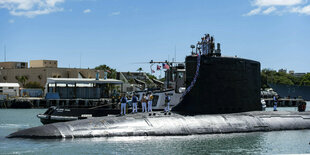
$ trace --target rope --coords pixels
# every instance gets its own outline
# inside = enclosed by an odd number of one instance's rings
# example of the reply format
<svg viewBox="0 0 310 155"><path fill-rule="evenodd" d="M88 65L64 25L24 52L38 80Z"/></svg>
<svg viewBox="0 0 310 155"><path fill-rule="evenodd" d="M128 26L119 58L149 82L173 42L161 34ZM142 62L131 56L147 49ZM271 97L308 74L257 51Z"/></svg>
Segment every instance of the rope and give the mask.
<svg viewBox="0 0 310 155"><path fill-rule="evenodd" d="M182 98L188 93L189 93L192 88L196 82L197 79L199 74L200 63L200 59L201 57L199 53L197 53L197 65L195 75L193 80L190 85L183 94L182 97Z"/></svg>

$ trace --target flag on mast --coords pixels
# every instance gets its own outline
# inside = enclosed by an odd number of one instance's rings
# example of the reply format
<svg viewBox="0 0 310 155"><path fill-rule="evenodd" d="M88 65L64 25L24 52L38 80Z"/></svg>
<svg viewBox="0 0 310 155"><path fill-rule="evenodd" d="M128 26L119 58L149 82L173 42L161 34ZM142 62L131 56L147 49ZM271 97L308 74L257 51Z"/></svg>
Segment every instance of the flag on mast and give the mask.
<svg viewBox="0 0 310 155"><path fill-rule="evenodd" d="M168 64L164 63L163 64L163 69L169 69L170 68Z"/></svg>

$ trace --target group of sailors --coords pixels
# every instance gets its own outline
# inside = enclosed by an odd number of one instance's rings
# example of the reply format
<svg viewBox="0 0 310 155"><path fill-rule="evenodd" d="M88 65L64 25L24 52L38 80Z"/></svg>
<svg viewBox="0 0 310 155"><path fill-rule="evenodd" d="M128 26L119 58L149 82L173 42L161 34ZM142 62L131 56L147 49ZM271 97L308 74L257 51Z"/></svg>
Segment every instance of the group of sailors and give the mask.
<svg viewBox="0 0 310 155"><path fill-rule="evenodd" d="M138 111L137 105L139 101L141 102L142 108L142 112L152 112L152 105L154 97L152 93L150 92L151 93L143 94L141 99L140 101L136 94L133 95L131 99L132 103L132 113L137 113ZM128 99L125 94L123 94L120 100L121 106L121 115L126 115L126 104L127 106ZM164 111L166 112L170 111L170 97L166 92L165 97L165 107Z"/></svg>
<svg viewBox="0 0 310 155"><path fill-rule="evenodd" d="M207 55L213 55L215 47L214 39L212 35L211 37L210 34L204 34L206 35L202 37L200 42L198 42L199 47L200 46L202 53L202 54Z"/></svg>

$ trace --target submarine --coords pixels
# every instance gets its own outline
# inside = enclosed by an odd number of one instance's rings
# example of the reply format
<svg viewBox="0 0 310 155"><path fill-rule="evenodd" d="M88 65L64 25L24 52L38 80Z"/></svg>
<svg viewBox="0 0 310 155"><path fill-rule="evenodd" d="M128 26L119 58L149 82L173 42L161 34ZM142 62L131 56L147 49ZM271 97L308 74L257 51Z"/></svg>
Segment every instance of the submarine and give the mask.
<svg viewBox="0 0 310 155"><path fill-rule="evenodd" d="M125 116L105 116L67 122L54 123L17 131L7 136L7 138L30 138L34 139L53 138L75 138L98 137L127 136L165 136L186 135L209 134L267 131L294 130L310 129L310 112L276 111L262 111L260 96L261 79L260 78L260 63L256 61L242 58L222 56L219 42L216 50L214 40L207 35L195 45L197 46L192 45L192 53L185 58L186 70L186 89L179 104L172 108L170 112L157 112L129 114Z"/></svg>

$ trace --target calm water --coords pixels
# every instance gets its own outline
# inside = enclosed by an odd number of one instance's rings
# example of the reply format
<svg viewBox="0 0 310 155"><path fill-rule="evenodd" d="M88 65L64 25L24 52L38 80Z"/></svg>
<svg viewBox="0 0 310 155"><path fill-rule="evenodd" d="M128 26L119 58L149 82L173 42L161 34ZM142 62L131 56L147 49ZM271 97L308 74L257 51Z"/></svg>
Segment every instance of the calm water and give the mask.
<svg viewBox="0 0 310 155"><path fill-rule="evenodd" d="M51 140L12 139L6 139L5 136L18 130L41 125L40 120L36 118L36 114L44 112L46 109L0 109L0 154L85 154L204 154L208 153L213 154L263 154L310 153L310 130L288 131L266 132L244 133L207 135L191 136L173 136L151 137L129 137L95 138L73 139ZM295 110L295 108L279 108L279 110Z"/></svg>

